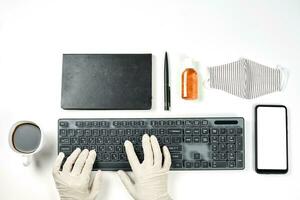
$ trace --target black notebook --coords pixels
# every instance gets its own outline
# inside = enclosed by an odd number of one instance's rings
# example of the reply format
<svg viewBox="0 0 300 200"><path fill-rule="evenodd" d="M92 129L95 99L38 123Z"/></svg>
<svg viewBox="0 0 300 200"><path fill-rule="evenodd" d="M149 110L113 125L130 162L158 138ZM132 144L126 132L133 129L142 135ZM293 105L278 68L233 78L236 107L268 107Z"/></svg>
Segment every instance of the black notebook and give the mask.
<svg viewBox="0 0 300 200"><path fill-rule="evenodd" d="M64 109L96 109L125 110L145 110L151 108L152 92L152 54L63 54L62 90L61 107Z"/></svg>

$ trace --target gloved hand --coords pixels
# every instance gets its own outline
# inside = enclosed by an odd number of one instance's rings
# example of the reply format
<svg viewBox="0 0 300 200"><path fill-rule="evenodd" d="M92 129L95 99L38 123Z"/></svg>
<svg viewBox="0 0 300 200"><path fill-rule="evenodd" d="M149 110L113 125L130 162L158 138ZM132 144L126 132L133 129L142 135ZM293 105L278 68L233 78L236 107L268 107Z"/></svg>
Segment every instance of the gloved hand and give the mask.
<svg viewBox="0 0 300 200"><path fill-rule="evenodd" d="M62 171L60 171L61 165L65 155L61 152L58 156L55 162L53 169L53 175L61 200L94 200L96 197L100 189L100 171L97 172L95 177L92 182L91 177L92 168L96 158L96 154L95 150L89 151L86 149L81 151L78 147L67 159L63 167Z"/></svg>
<svg viewBox="0 0 300 200"><path fill-rule="evenodd" d="M167 200L171 199L168 193L167 187L168 177L168 172L170 168L171 164L171 158L169 150L166 146L163 147L164 161L162 164L162 155L160 147L156 137L154 136L149 137L146 133L142 139L142 143L144 155L144 161L140 163L135 153L132 143L129 141L125 141L125 147L127 156L133 172L133 178L123 171L118 171L118 174L121 180L133 198L137 200Z"/></svg>

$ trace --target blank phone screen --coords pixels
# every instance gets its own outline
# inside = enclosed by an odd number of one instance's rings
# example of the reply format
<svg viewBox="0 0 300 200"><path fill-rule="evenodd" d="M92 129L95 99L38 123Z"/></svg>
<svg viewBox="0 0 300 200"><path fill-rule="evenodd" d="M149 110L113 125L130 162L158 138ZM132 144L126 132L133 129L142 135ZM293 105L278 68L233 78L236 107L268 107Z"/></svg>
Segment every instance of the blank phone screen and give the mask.
<svg viewBox="0 0 300 200"><path fill-rule="evenodd" d="M257 155L257 169L266 169L283 170L287 169L287 132L286 125L287 127L286 118L286 107L262 107L258 106L257 109L257 114L256 118L257 122Z"/></svg>

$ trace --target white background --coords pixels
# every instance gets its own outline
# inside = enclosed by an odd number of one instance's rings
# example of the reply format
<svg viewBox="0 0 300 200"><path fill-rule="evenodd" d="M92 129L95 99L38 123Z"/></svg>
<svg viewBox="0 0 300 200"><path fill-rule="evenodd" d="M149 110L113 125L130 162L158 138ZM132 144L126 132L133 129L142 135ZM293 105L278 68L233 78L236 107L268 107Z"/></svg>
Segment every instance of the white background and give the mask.
<svg viewBox="0 0 300 200"><path fill-rule="evenodd" d="M51 174L51 167L56 155L57 118L66 117L155 117L200 116L241 116L245 118L246 134L246 168L242 171L223 171L171 172L169 177L169 192L174 199L250 199L285 199L294 200L300 198L300 162L299 158L300 146L299 124L300 46L300 1L260 0L239 1L163 0L122 0L98 1L54 0L50 1L36 0L0 0L0 187L0 200L50 200L58 198ZM149 111L65 111L60 108L60 97L62 58L62 53L145 53L153 53L153 109ZM286 90L281 93L276 93L252 100L244 100L216 90L201 90L201 100L195 102L185 101L180 99L180 75L182 67L181 61L185 54L199 61L200 76L203 77L206 66L222 64L236 60L242 56L272 67L280 64L289 70L290 76ZM260 103L283 104L287 106L289 113L290 171L287 175L257 175L254 170L253 114L255 105ZM10 150L7 141L10 125L21 119L33 120L40 125L47 137L47 145L35 159L35 163L27 168L22 167L21 158ZM115 173L105 172L103 176L102 199L131 199ZM169 53L171 76L172 100L172 111L168 112L163 111L163 54L166 49Z"/></svg>

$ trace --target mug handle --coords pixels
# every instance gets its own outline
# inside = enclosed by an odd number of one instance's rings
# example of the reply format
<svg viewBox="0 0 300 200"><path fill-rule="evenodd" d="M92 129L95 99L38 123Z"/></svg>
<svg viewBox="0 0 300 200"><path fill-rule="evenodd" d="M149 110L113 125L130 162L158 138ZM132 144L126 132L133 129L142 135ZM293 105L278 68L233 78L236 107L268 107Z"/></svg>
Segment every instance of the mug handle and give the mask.
<svg viewBox="0 0 300 200"><path fill-rule="evenodd" d="M31 164L32 160L32 156L30 155L23 155L23 166L27 167L28 166Z"/></svg>

